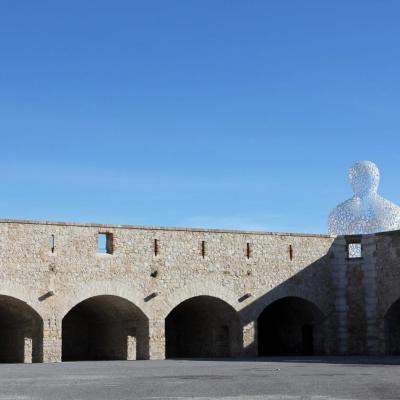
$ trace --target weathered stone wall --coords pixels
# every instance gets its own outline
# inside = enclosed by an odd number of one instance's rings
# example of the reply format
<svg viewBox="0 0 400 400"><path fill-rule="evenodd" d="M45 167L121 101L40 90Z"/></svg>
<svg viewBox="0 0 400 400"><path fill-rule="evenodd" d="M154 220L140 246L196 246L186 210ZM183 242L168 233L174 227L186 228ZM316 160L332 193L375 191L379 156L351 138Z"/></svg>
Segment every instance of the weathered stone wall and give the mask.
<svg viewBox="0 0 400 400"><path fill-rule="evenodd" d="M165 320L171 311L186 300L199 296L211 296L223 301L237 313L240 321L241 355L257 355L257 320L262 311L276 300L287 297L298 297L311 303L323 313L326 336L322 347L325 354L344 353L377 353L385 351L382 317L390 306L400 295L399 263L400 255L400 233L363 236L363 259L347 260L346 248L349 238L335 238L331 236L189 229L161 228L2 220L0 224L0 295L12 297L28 304L43 319L42 361L60 361L62 356L62 322L65 315L78 304L96 296L117 296L130 302L143 313L147 325L120 329L118 335L126 334L129 358L137 357L156 359L165 357ZM99 254L97 250L98 233L113 234L113 254ZM52 253L52 234L56 245ZM155 252L155 239L157 239L157 256ZM26 346L29 353L29 342Z"/></svg>
<svg viewBox="0 0 400 400"><path fill-rule="evenodd" d="M396 303L400 298L400 231L395 231L368 235L338 237L334 242L330 251L331 265L335 290L335 318L331 318L331 322L336 323L336 327L330 327L336 336L334 341L339 344L338 353L345 354L385 354L400 353L400 302ZM362 254L360 258L349 258L347 252L348 243L360 242L362 246ZM390 349L390 340L394 349Z"/></svg>
<svg viewBox="0 0 400 400"><path fill-rule="evenodd" d="M375 283L374 288L377 300L375 306L375 311L376 317L375 328L377 333L375 346L378 353L390 353L400 354L400 309L398 300L400 299L400 232L397 231L388 233L375 235L375 253L373 258L375 270ZM395 349L390 349L389 341L395 345ZM395 323L390 324L391 320Z"/></svg>

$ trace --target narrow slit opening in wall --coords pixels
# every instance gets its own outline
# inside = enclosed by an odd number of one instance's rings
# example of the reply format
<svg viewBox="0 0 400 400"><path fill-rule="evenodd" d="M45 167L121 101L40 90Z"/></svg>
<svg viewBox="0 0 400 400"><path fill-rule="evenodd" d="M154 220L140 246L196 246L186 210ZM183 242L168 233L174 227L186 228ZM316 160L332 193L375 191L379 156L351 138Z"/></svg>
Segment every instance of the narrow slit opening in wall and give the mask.
<svg viewBox="0 0 400 400"><path fill-rule="evenodd" d="M201 244L201 254L202 258L204 258L206 254L206 245L205 241L202 241Z"/></svg>
<svg viewBox="0 0 400 400"><path fill-rule="evenodd" d="M250 243L247 243L246 246L246 257L249 259L251 256L251 248Z"/></svg>
<svg viewBox="0 0 400 400"><path fill-rule="evenodd" d="M291 245L289 245L289 258L291 262L293 259L293 246Z"/></svg>
<svg viewBox="0 0 400 400"><path fill-rule="evenodd" d="M154 254L156 257L159 253L159 244L158 239L154 239Z"/></svg>
<svg viewBox="0 0 400 400"><path fill-rule="evenodd" d="M113 235L110 233L99 233L98 236L98 253L108 254L112 254L113 252Z"/></svg>
<svg viewBox="0 0 400 400"><path fill-rule="evenodd" d="M50 243L51 253L54 253L55 251L55 236L53 233L50 238Z"/></svg>
<svg viewBox="0 0 400 400"><path fill-rule="evenodd" d="M355 242L351 243L348 243L347 248L348 258L353 259L362 257L362 246L360 242Z"/></svg>

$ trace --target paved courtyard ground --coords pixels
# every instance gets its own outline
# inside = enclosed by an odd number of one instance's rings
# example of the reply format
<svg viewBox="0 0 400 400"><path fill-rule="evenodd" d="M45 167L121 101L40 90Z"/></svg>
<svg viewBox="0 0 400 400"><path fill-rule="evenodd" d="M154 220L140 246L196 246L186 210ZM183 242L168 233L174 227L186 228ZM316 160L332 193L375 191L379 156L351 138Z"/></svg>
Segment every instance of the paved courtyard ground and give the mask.
<svg viewBox="0 0 400 400"><path fill-rule="evenodd" d="M184 360L121 362L82 362L55 364L35 364L31 365L11 364L0 364L0 400L10 399L15 400L35 399L42 400L73 399L99 400L106 399L118 400L133 399L221 399L226 400L247 399L271 399L313 399L317 400L338 399L400 399L400 358L351 357L329 358L260 358L249 361L239 360L198 360L194 361Z"/></svg>

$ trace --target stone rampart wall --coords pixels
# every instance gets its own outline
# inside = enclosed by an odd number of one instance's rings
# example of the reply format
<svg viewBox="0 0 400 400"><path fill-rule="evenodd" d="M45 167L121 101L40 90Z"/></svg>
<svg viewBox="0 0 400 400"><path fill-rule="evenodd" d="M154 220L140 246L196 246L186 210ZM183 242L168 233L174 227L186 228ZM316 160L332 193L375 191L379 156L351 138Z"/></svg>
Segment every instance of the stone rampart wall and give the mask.
<svg viewBox="0 0 400 400"><path fill-rule="evenodd" d="M292 297L303 299L318 309L318 339L325 354L383 354L387 349L385 334L385 317L390 307L400 296L399 260L400 256L400 232L356 237L335 237L316 235L123 226L2 220L0 224L0 331L8 332L14 324L24 342L24 356L19 358L48 361L61 361L63 348L63 317L70 316L67 328L66 335L72 335L79 327L95 345L89 352L92 358L101 354L123 354L127 359L138 358L160 359L166 356L166 338L165 321L169 315L187 300L198 297L199 301L192 313L197 319L198 329L182 329L167 335L171 348L178 349L177 341L193 336L199 344L205 336L214 338L215 353L255 357L259 349L258 342L266 339L257 337L257 321L268 305L277 304L284 310L285 304L276 300ZM208 331L200 332L202 318L207 318L207 306L212 314L225 307L212 302L211 297L229 306L238 322L218 324L216 314L208 319ZM28 316L18 325L19 306L5 307L11 301L25 303L34 310L30 329ZM362 259L348 259L347 243L358 240L363 243ZM112 240L111 254L98 252L98 235L106 233ZM170 327L182 327L191 311L170 317ZM107 339L113 351L99 351L105 332L115 332L115 340ZM63 349L88 345L75 336ZM389 325L397 327L396 312L392 312ZM303 346L307 347L307 326L303 326ZM300 316L305 322L308 313L312 313L311 307ZM240 326L240 332L231 333L236 325ZM126 334L127 343L117 342ZM35 333L43 322L42 333ZM190 342L180 348L190 348ZM117 302L118 297L127 303Z"/></svg>

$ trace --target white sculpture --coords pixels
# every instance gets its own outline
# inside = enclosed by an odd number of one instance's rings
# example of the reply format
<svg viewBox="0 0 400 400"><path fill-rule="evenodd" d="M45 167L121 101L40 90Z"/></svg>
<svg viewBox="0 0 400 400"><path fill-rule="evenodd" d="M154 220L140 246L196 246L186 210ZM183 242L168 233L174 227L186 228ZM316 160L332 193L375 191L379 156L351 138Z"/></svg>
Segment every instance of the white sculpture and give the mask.
<svg viewBox="0 0 400 400"><path fill-rule="evenodd" d="M369 161L359 161L352 166L349 171L349 180L354 193L353 197L340 204L332 210L329 216L329 233L335 235L358 234L365 234L396 230L400 230L400 207L393 203L385 199L378 194L378 189L380 177L379 170L373 162Z"/></svg>

